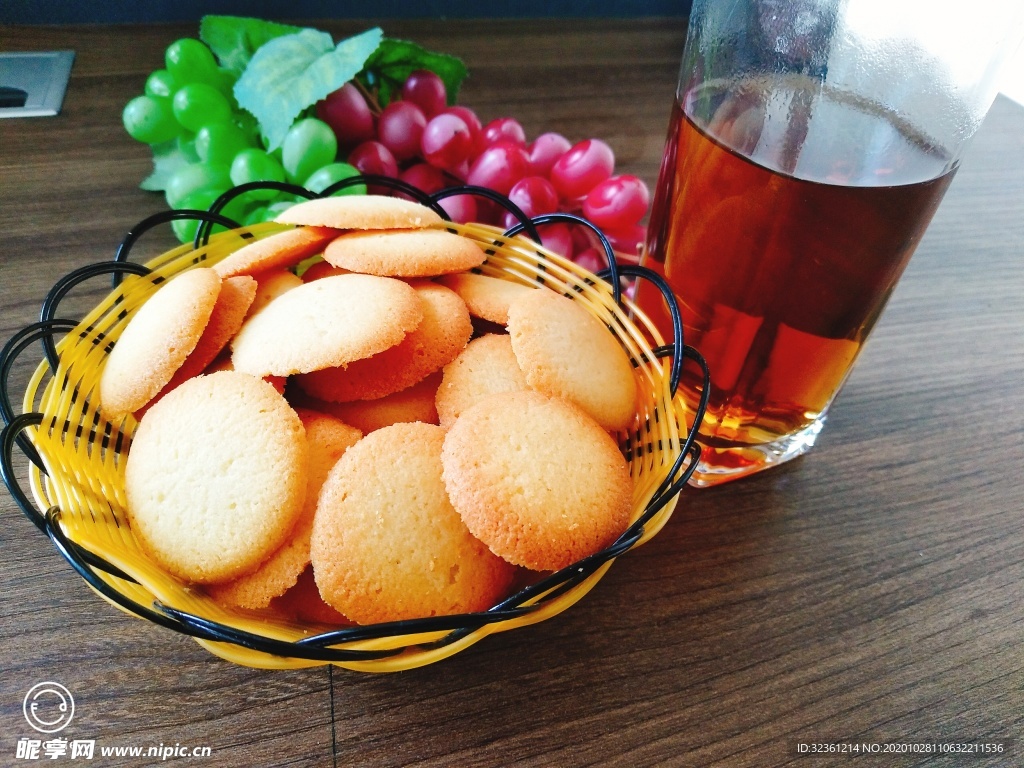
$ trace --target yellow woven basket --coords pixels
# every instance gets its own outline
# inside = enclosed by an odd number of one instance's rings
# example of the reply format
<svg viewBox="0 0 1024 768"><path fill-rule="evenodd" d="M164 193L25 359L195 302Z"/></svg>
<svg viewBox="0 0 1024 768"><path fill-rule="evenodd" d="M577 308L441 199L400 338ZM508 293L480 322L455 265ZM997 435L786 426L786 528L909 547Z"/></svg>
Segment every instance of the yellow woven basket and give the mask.
<svg viewBox="0 0 1024 768"><path fill-rule="evenodd" d="M121 282L80 321L44 319L15 335L0 354L3 415L2 458L5 483L28 517L50 536L58 550L100 596L129 613L191 636L213 654L239 664L264 668L294 668L330 663L354 670L381 672L408 669L439 661L490 635L545 620L569 608L595 586L618 556L650 539L667 523L699 450L688 433L686 410L674 389L684 357L700 358L690 350L667 344L644 314L617 290L619 274L605 280L521 236L508 236L486 225L448 225L450 229L478 242L489 254L479 272L506 280L542 286L572 297L609 327L634 362L639 394L635 428L618 436L635 484L632 525L613 546L527 587L486 612L347 628L298 623L274 613L228 609L161 570L144 556L134 538L125 513L124 465L136 423L132 416L117 424L106 421L95 408L99 375L109 350L134 313L166 279L198 265L212 265L246 243L283 229L277 224L259 224L216 234L203 246L182 245L140 266L110 261L80 269L56 285L44 305L44 318L52 318L63 295L81 280L116 271ZM17 417L5 387L13 359L40 339L48 351L31 376ZM31 497L18 485L13 460L16 445L26 454ZM622 267L631 279L648 277L641 268Z"/></svg>

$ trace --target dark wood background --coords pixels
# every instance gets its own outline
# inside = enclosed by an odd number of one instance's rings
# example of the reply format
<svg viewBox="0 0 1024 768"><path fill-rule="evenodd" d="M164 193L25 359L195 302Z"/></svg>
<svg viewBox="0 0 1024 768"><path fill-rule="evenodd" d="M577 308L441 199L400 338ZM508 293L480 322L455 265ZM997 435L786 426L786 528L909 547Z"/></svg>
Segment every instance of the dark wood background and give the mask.
<svg viewBox="0 0 1024 768"><path fill-rule="evenodd" d="M210 746L212 756L188 765L405 766L696 766L847 765L850 757L799 756L797 742L913 743L1018 739L1000 758L861 755L854 766L1019 765L1024 759L1024 487L1024 108L998 99L811 454L776 470L712 490L686 490L674 516L658 537L620 560L587 599L551 621L487 639L447 661L411 672L375 676L331 668L270 672L241 668L212 657L188 639L124 615L95 597L2 492L0 502L0 765L14 765L17 740L35 736L20 712L26 691L38 681L59 680L73 692L78 709L64 736L108 746ZM196 32L191 26L0 28L4 50L75 49L77 56L63 113L54 119L0 120L0 342L35 319L47 287L73 268L109 257L133 223L165 206L161 198L136 187L149 170L148 150L124 135L119 115L173 39ZM532 135L554 129L575 140L597 135L614 146L620 169L655 182L684 36L682 21L569 21L387 22L385 32L464 57L471 72L460 99L485 118L515 115ZM98 757L93 765L156 765L160 759ZM156 254L172 244L170 233L153 234L144 245ZM25 386L28 356L11 375L13 390ZM319 25L341 35L367 27L348 22ZM82 308L96 299L84 290Z"/></svg>

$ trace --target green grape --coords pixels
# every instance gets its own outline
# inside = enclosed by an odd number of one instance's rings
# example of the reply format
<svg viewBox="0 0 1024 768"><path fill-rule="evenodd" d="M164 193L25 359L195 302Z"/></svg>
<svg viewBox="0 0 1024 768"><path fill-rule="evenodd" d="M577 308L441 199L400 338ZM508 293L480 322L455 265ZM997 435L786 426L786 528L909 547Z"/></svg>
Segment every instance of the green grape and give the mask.
<svg viewBox="0 0 1024 768"><path fill-rule="evenodd" d="M147 95L170 98L180 86L167 69L159 69L151 73L147 79L144 90Z"/></svg>
<svg viewBox="0 0 1024 768"><path fill-rule="evenodd" d="M172 101L174 114L180 124L187 129L194 132L206 124L229 121L232 113L231 107L224 95L210 85L199 82L191 82L176 91Z"/></svg>
<svg viewBox="0 0 1024 768"><path fill-rule="evenodd" d="M177 145L180 152L188 163L198 163L200 160L196 147L195 140L196 135L190 132L183 132L177 136Z"/></svg>
<svg viewBox="0 0 1024 768"><path fill-rule="evenodd" d="M353 166L346 163L333 163L317 169L302 185L307 189L318 194L331 185L353 176L357 176L360 172ZM334 194L338 195L364 195L368 192L365 184L358 184L342 189Z"/></svg>
<svg viewBox="0 0 1024 768"><path fill-rule="evenodd" d="M219 195L232 186L229 169L226 164L217 164L196 163L185 166L177 171L168 179L165 189L165 197L169 206L174 209L180 209L183 205L184 200L193 193L200 191L212 191Z"/></svg>
<svg viewBox="0 0 1024 768"><path fill-rule="evenodd" d="M178 209L209 210L212 205L223 192L209 189L202 189L187 195L181 202ZM180 242L184 243L194 241L195 234L202 221L195 219L181 219L172 221L172 227ZM250 215L247 204L238 198L234 198L219 213L224 216L239 223L246 223ZM223 231L227 228L218 224L211 227L211 233Z"/></svg>
<svg viewBox="0 0 1024 768"><path fill-rule="evenodd" d="M295 122L289 129L282 142L282 164L290 181L299 182L309 177L312 172L336 160L338 146L334 131L324 122L315 118L307 118Z"/></svg>
<svg viewBox="0 0 1024 768"><path fill-rule="evenodd" d="M200 160L205 162L230 163L240 151L252 145L248 135L242 129L232 122L204 124L196 133L195 140L195 149Z"/></svg>
<svg viewBox="0 0 1024 768"><path fill-rule="evenodd" d="M267 206L262 205L258 205L251 209L243 222L245 226L250 226L262 223L267 220Z"/></svg>
<svg viewBox="0 0 1024 768"><path fill-rule="evenodd" d="M144 143L153 144L169 141L180 133L181 127L174 118L170 100L164 97L145 95L134 98L123 109L122 118L125 129L132 138Z"/></svg>
<svg viewBox="0 0 1024 768"><path fill-rule="evenodd" d="M177 82L184 84L197 82L210 83L215 81L218 68L215 58L209 48L199 40L192 38L182 38L171 44L165 51L165 66Z"/></svg>
<svg viewBox="0 0 1024 768"><path fill-rule="evenodd" d="M257 181L285 181L285 172L280 163L266 152L257 148L248 148L241 151L234 157L230 169L230 179L236 185ZM265 189L248 192L249 200L270 200L279 194L277 190Z"/></svg>

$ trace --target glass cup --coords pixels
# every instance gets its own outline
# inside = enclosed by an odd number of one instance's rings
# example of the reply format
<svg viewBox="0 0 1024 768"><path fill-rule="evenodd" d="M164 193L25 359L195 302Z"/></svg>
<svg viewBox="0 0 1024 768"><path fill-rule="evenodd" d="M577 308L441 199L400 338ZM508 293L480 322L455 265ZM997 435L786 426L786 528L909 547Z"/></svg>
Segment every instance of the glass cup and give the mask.
<svg viewBox="0 0 1024 768"><path fill-rule="evenodd" d="M937 5L930 0L694 0L675 103L649 227L644 263L665 276L680 301L686 340L705 356L711 371L710 403L698 434L703 456L691 484L711 486L779 464L811 449L832 403L951 181L968 142L996 96L999 68L1019 42L1024 5L1020 0L981 0L957 7ZM641 284L636 300L669 339L672 325L657 292ZM694 404L702 384L699 372L687 369L680 390Z"/></svg>

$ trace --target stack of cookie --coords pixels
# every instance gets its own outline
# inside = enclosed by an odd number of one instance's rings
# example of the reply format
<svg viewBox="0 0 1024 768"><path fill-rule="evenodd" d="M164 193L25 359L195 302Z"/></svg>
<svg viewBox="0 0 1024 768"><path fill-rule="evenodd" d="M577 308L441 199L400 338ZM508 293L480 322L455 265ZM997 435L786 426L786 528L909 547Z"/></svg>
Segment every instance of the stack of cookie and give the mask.
<svg viewBox="0 0 1024 768"><path fill-rule="evenodd" d="M433 210L398 198L344 196L297 204L278 221L297 226L248 244L211 267L194 267L163 284L133 315L107 358L98 390L101 413L111 421L139 418L124 471L128 518L138 544L159 566L228 606L255 609L278 606L310 621L369 623L487 610L530 574L559 570L611 544L626 529L633 505L630 471L611 434L634 425L636 389L632 364L612 333L574 300L547 290L472 273L486 258L478 243L447 230Z"/></svg>

